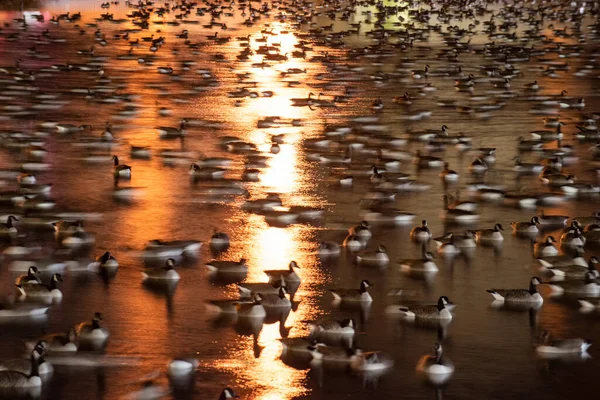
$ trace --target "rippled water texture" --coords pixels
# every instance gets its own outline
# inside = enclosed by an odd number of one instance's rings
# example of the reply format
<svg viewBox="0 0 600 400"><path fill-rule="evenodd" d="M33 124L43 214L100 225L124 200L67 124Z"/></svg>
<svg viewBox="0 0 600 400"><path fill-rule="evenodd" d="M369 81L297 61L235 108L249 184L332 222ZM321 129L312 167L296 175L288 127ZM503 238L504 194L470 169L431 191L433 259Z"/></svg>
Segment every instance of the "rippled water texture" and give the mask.
<svg viewBox="0 0 600 400"><path fill-rule="evenodd" d="M0 320L0 361L24 356L24 343L46 333L61 332L99 311L111 335L106 354L115 366L59 366L41 392L44 399L116 399L137 390L146 378L167 387L166 364L174 356L196 356L200 361L193 388L173 391L174 398L217 399L223 387L233 387L241 398L263 400L341 398L557 399L595 396L599 370L600 313L581 314L575 297L551 298L545 284L539 289L546 301L538 311L494 309L487 288L527 288L530 277L540 274L530 241L511 235L510 221L528 221L537 213L587 217L598 210L598 196L566 197L542 184L536 175L517 177L513 169L517 138L544 128L544 112L565 122L563 145L570 145L579 160L563 169L579 181L598 185L597 163L588 143L573 138L583 113L598 118L598 35L594 29L593 2L588 2L582 18L564 2L512 2L508 5L467 1L447 7L447 19L434 12L428 21L416 11L430 8L429 3L382 1L389 16L383 17L376 2L274 2L268 14L259 14L260 2L251 2L255 19L250 25L247 3L218 2L210 12L210 4L199 1L205 15L174 10L161 16L152 12L148 29L139 29L128 15L137 10L122 0L103 9L99 0L26 1L25 13L5 2L0 13L0 65L10 73L0 73L0 169L5 172L27 168L28 149L16 133L37 134L47 151L48 170L35 171L38 183L52 183L53 213L85 213L84 229L96 236L89 258L110 251L120 263L116 277L103 280L94 273L64 272L63 300L38 321ZM425 129L437 129L446 124L451 135L472 136L473 148L496 148L496 162L485 176L475 178L468 171L477 151L463 152L450 143L438 155L460 174L459 184L444 187L438 175L441 169L416 169L409 156L398 169L429 188L423 192L399 192L390 206L416 215L407 227L373 223L369 251L385 244L391 263L383 270L356 265L344 248L338 258L320 258L317 253L319 241L342 243L348 228L361 221L374 195L368 173L377 156L377 143L367 138L384 133L396 138ZM434 277L402 273L397 260L420 257L422 247L409 241L410 228L426 218L435 236L467 227L447 226L440 219L445 193L469 200L468 184L479 180L521 194L558 193L561 201L529 210L505 206L501 202L479 202L480 219L471 229L504 225L504 245L497 249L478 246L472 255L451 261L435 258L440 271ZM249 282L267 282L264 269L285 269L295 259L302 281L288 317L251 327L215 319L205 306L206 300L236 297L235 287L211 279L202 264L214 258L221 260L247 259ZM377 377L312 368L306 363L283 363L279 338L307 335L309 322L325 318L351 318L357 321L356 345L361 348L381 351L395 361L392 369ZM182 281L172 290L153 290L141 284L142 250L152 239L204 241L199 258L176 266ZM457 304L451 324L443 327L405 323L385 313L387 305L427 301L432 304L443 294ZM325 210L323 218L287 226L268 223L263 215L242 209L243 202L278 192L285 207L302 206ZM206 157L229 157L226 180L239 180L245 167L260 169L257 182L244 182L236 194L221 194L218 181L190 181L189 164ZM584 337L595 341L588 359L544 361L535 355L535 339L544 328L557 337ZM414 368L439 340L457 370L444 388L426 384ZM372 307L348 309L333 306L329 287L358 288L362 279L371 281ZM42 257L70 259L76 256L56 246L51 228L43 232L19 228L18 244L42 244ZM264 165L250 165L248 151L230 151L222 145L224 136L236 136L267 160ZM5 255L0 268L0 292L6 297L15 293L13 259ZM569 105L585 97L585 109L562 108L527 99L533 96L555 96L566 89ZM523 60L504 61L501 46L533 47L541 52ZM222 254L212 254L207 243L215 229L229 234L232 246ZM188 120L185 139L162 140L157 127L179 127L182 118ZM112 153L132 168L132 180L113 181ZM344 155L352 147L353 165L319 163L313 153ZM502 76L489 77L484 67L508 68L507 62L519 69L505 88ZM42 126L42 122L92 126L68 135ZM306 143L329 132L332 143L326 150L310 148ZM130 146L147 146L153 155L149 160L130 158ZM6 172L0 183L1 191L18 190L15 174ZM538 7L547 12L536 39L525 19L540 20ZM458 92L454 80L474 74L474 88ZM255 51L267 43L284 58L271 60ZM115 200L115 190L130 187L137 197L125 202ZM493 13L498 29L494 38L482 32ZM4 204L0 216L23 215L24 209ZM309 107L294 106L291 98L305 98L320 99ZM80 13L81 20L52 22L53 16ZM424 151L424 142L410 142L398 151ZM113 142L97 140L110 122ZM353 186L340 187L339 178L354 173ZM256 53L243 62L237 57L247 45ZM399 104L392 100L408 91L412 105ZM272 151L272 136L282 134L280 152ZM541 162L539 154L521 153L524 162ZM152 52L150 39L165 38L164 44ZM370 105L381 96L384 108L375 112ZM581 33L574 32L571 14L580 20ZM541 88L537 93L523 88L535 80ZM546 69L568 62L569 71ZM561 230L538 235L560 238ZM23 75L11 70L19 59ZM401 297L389 296L397 288L405 289ZM361 148L371 148L370 155L358 154ZM586 247L586 258L599 251ZM180 152L174 157L164 156L167 150ZM342 127L345 138L331 133ZM562 145L549 140L544 148ZM418 80L428 64L429 75ZM483 55L484 45L495 50ZM156 0L155 11L165 3Z"/></svg>

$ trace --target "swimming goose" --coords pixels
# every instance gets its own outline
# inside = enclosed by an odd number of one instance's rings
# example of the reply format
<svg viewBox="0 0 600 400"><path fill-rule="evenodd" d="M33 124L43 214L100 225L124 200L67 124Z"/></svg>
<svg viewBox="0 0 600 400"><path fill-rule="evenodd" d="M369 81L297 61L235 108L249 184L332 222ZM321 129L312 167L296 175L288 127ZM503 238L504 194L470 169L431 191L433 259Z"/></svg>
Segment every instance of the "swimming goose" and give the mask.
<svg viewBox="0 0 600 400"><path fill-rule="evenodd" d="M272 309L291 308L291 302L286 295L288 292L284 286L280 286L278 294L269 293L265 294L260 292L261 300L261 304L267 309Z"/></svg>
<svg viewBox="0 0 600 400"><path fill-rule="evenodd" d="M100 272L105 271L103 272L107 272L114 273L119 266L119 264L115 257L113 256L107 250L102 256L98 256L94 262L92 267Z"/></svg>
<svg viewBox="0 0 600 400"><path fill-rule="evenodd" d="M41 284L42 282L40 278L36 275L39 272L37 267L35 266L31 266L28 268L28 272L26 275L22 275L18 277L15 281L15 285L18 286L25 284Z"/></svg>
<svg viewBox="0 0 600 400"><path fill-rule="evenodd" d="M169 258L166 262L165 266L159 269L146 269L142 274L142 282L151 281L179 281L180 275L175 271L174 267L175 263L173 258Z"/></svg>
<svg viewBox="0 0 600 400"><path fill-rule="evenodd" d="M558 140L563 139L563 134L561 130L561 126L566 125L562 122L558 122L557 126L555 131L543 130L535 131L531 131L530 133L533 139L537 140L548 141Z"/></svg>
<svg viewBox="0 0 600 400"><path fill-rule="evenodd" d="M583 256L584 252L583 247L577 247L575 250L576 254L575 257L566 254L550 257L538 258L538 262L540 263L543 268L548 268L564 266L575 265L586 267L589 265Z"/></svg>
<svg viewBox="0 0 600 400"><path fill-rule="evenodd" d="M424 252L422 258L418 259L413 259L403 260L399 262L400 268L405 271L434 272L438 272L438 268L433 260L434 258L431 252Z"/></svg>
<svg viewBox="0 0 600 400"><path fill-rule="evenodd" d="M296 274L295 269L300 269L300 268L295 261L290 261L289 265L287 270L265 270L264 273L268 276L270 281L279 281L282 279L286 282L300 282L300 277Z"/></svg>
<svg viewBox="0 0 600 400"><path fill-rule="evenodd" d="M411 239L418 241L426 241L432 238L432 233L427 225L427 221L423 219L421 226L414 227L411 231L410 234Z"/></svg>
<svg viewBox="0 0 600 400"><path fill-rule="evenodd" d="M236 284L239 294L242 299L246 299L251 297L255 294L260 293L263 295L272 294L279 294L279 288L282 286L287 286L284 281L282 276L280 276L280 280L277 282L272 281L270 282L248 282L240 283Z"/></svg>
<svg viewBox="0 0 600 400"><path fill-rule="evenodd" d="M18 218L15 217L11 215L10 214L7 218L6 223L0 223L0 235L6 235L13 236L17 234L17 230L13 223L13 221L18 221Z"/></svg>
<svg viewBox="0 0 600 400"><path fill-rule="evenodd" d="M538 174L543 170L544 166L540 164L530 163L522 163L520 157L515 157L515 163L513 169L515 171L521 174L531 173L532 174Z"/></svg>
<svg viewBox="0 0 600 400"><path fill-rule="evenodd" d="M355 262L359 265L374 267L386 267L389 263L389 257L387 253L387 249L383 245L379 245L375 252L369 252L358 255L355 258Z"/></svg>
<svg viewBox="0 0 600 400"><path fill-rule="evenodd" d="M538 217L540 225L547 227L558 227L562 228L565 227L569 218L568 216L560 215L546 215L543 209Z"/></svg>
<svg viewBox="0 0 600 400"><path fill-rule="evenodd" d="M340 246L336 243L331 241L326 241L328 242L321 242L317 250L317 254L321 257L333 257L338 256L341 252Z"/></svg>
<svg viewBox="0 0 600 400"><path fill-rule="evenodd" d="M597 256L592 256L589 261L588 266L578 265L567 265L552 267L542 267L551 272L554 276L563 278L576 279L584 279L589 272L593 278L600 278L600 271L596 270L596 266L600 261Z"/></svg>
<svg viewBox="0 0 600 400"><path fill-rule="evenodd" d="M574 280L555 282L547 285L552 289L553 292L560 294L564 293L591 296L596 296L600 295L600 286L593 272L586 272L584 280Z"/></svg>
<svg viewBox="0 0 600 400"><path fill-rule="evenodd" d="M368 240L371 238L372 234L371 232L369 223L366 221L361 221L357 226L349 228L349 234L354 234L364 239L364 240Z"/></svg>
<svg viewBox="0 0 600 400"><path fill-rule="evenodd" d="M491 229L476 230L476 235L477 241L481 244L485 244L502 242L504 240L503 236L501 232L504 230L501 224L498 223Z"/></svg>
<svg viewBox="0 0 600 400"><path fill-rule="evenodd" d="M367 241L365 239L358 235L354 234L349 234L344 240L342 244L342 246L344 246L351 251L358 251L362 249L367 245Z"/></svg>
<svg viewBox="0 0 600 400"><path fill-rule="evenodd" d="M213 230L215 231L211 237L210 242L211 247L216 248L221 248L228 247L230 243L230 239L228 235L227 234L223 232L218 232L217 230Z"/></svg>
<svg viewBox="0 0 600 400"><path fill-rule="evenodd" d="M180 240L166 241L158 239L154 239L149 242L148 248L157 248L172 249L180 252L184 256L194 259L198 258L199 252L202 246L202 242L193 240Z"/></svg>
<svg viewBox="0 0 600 400"><path fill-rule="evenodd" d="M24 283L16 286L18 290L23 298L49 300L60 301L63 296L62 292L57 288L57 282L62 282L63 280L61 274L54 274L52 277L49 285L41 284L36 282L34 283Z"/></svg>
<svg viewBox="0 0 600 400"><path fill-rule="evenodd" d="M600 309L600 298L592 297L588 297L586 298L579 298L578 301L580 305L580 311L586 313L594 311L596 309Z"/></svg>
<svg viewBox="0 0 600 400"><path fill-rule="evenodd" d="M488 163L485 162L482 158L478 157L470 164L469 168L469 172L477 174L482 173L488 170L489 168Z"/></svg>
<svg viewBox="0 0 600 400"><path fill-rule="evenodd" d="M31 354L30 358L31 366L31 373L27 375L17 371L7 370L0 370L0 389L7 390L16 390L20 391L24 390L29 391L36 391L36 389L40 389L42 385L42 381L39 375L39 355L38 351L34 349Z"/></svg>
<svg viewBox="0 0 600 400"><path fill-rule="evenodd" d="M46 376L51 375L54 371L52 364L45 359L48 345L45 341L41 340L35 343L31 351L37 360L37 364L38 374L41 376ZM0 366L0 371L5 370L9 370L19 372L26 375L30 375L32 371L32 364L30 360L18 359L16 360L12 360Z"/></svg>
<svg viewBox="0 0 600 400"><path fill-rule="evenodd" d="M455 368L452 362L443 356L442 344L436 342L433 347L434 353L433 355L424 355L419 361L416 368L418 372L426 374L432 383L439 385L446 382L454 372Z"/></svg>
<svg viewBox="0 0 600 400"><path fill-rule="evenodd" d="M339 288L329 289L333 296L334 300L346 302L371 302L372 298L368 292L367 288L373 285L367 280L363 280L360 285L360 289L345 289Z"/></svg>
<svg viewBox="0 0 600 400"><path fill-rule="evenodd" d="M237 303L237 313L238 317L243 318L252 318L264 319L266 316L266 312L265 308L262 304L263 297L258 293L256 293L253 298L253 302L245 303Z"/></svg>
<svg viewBox="0 0 600 400"><path fill-rule="evenodd" d="M214 167L201 167L195 163L190 164L189 172L190 176L195 179L218 180L224 178L224 175L227 170L222 168Z"/></svg>
<svg viewBox="0 0 600 400"><path fill-rule="evenodd" d="M558 255L558 250L553 243L557 243L556 242L553 236L548 236L544 242L538 242L534 244L534 255L536 258L543 257L547 257L554 256Z"/></svg>
<svg viewBox="0 0 600 400"><path fill-rule="evenodd" d="M207 263L205 265L211 273L241 273L245 274L248 272L248 268L246 264L246 260L243 258L238 261L220 261L214 260Z"/></svg>
<svg viewBox="0 0 600 400"><path fill-rule="evenodd" d="M537 285L542 283L539 277L533 277L530 281L530 285L529 290L523 289L490 289L486 292L491 293L495 300L496 301L508 303L543 303L543 299L537 291Z"/></svg>
<svg viewBox="0 0 600 400"><path fill-rule="evenodd" d="M324 341L328 343L335 341L351 339L355 336L355 323L353 319L346 319L342 320L327 320L317 323L309 323L310 335L309 337L318 341ZM352 347L350 341L348 344Z"/></svg>
<svg viewBox="0 0 600 400"><path fill-rule="evenodd" d="M448 183L458 181L459 177L459 175L456 171L452 170L449 169L449 163L445 162L444 165L444 169L439 175L442 180Z"/></svg>
<svg viewBox="0 0 600 400"><path fill-rule="evenodd" d="M131 178L131 167L127 165L121 164L119 164L119 160L117 156L113 155L112 159L114 162L114 176L117 178Z"/></svg>
<svg viewBox="0 0 600 400"><path fill-rule="evenodd" d="M47 350L49 354L58 353L73 353L78 351L78 346L76 342L77 335L74 328L71 328L66 332L47 335L40 339L47 343Z"/></svg>
<svg viewBox="0 0 600 400"><path fill-rule="evenodd" d="M413 160L413 164L416 164L420 168L438 168L443 166L444 162L441 158L430 156L426 156L422 155L420 150L417 150L415 156Z"/></svg>
<svg viewBox="0 0 600 400"><path fill-rule="evenodd" d="M538 234L539 230L538 226L540 222L538 216L533 216L530 222L512 222L511 225L513 229L513 232L518 233L534 233Z"/></svg>
<svg viewBox="0 0 600 400"><path fill-rule="evenodd" d="M451 320L453 316L450 311L446 306L449 302L448 297L442 295L438 300L437 305L407 306L401 306L399 309L405 318L411 320L416 319L439 320Z"/></svg>
<svg viewBox="0 0 600 400"><path fill-rule="evenodd" d="M549 331L543 330L540 335L540 342L536 348L536 352L540 355L548 357L549 356L560 356L586 353L587 349L592 345L591 341L579 338L559 339L551 338Z"/></svg>
<svg viewBox="0 0 600 400"><path fill-rule="evenodd" d="M441 214L441 218L447 223L469 224L475 222L479 219L479 215L474 212L456 208L450 208L449 203L449 199L447 195L444 195L444 210Z"/></svg>
<svg viewBox="0 0 600 400"><path fill-rule="evenodd" d="M102 319L100 312L95 312L92 321L81 322L73 327L75 331L79 345L90 345L95 348L100 347L104 347L110 335L108 330L101 325Z"/></svg>
<svg viewBox="0 0 600 400"><path fill-rule="evenodd" d="M170 377L178 378L191 376L199 365L199 361L195 358L174 358L168 362L167 367L167 375Z"/></svg>

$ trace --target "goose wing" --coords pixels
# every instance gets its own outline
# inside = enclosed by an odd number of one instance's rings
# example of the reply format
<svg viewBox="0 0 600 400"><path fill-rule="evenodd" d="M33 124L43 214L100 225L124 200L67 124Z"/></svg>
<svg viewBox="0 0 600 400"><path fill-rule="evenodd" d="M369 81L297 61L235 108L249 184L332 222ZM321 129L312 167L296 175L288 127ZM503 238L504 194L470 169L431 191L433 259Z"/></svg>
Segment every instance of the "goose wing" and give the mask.
<svg viewBox="0 0 600 400"><path fill-rule="evenodd" d="M571 339L559 339L551 340L551 346L566 350L578 350L582 348L582 347L585 343L583 339L577 338L573 338Z"/></svg>
<svg viewBox="0 0 600 400"><path fill-rule="evenodd" d="M6 387L4 388L15 387L19 387L24 385L28 380L28 376L23 373L18 371L8 370L0 371L0 387Z"/></svg>
<svg viewBox="0 0 600 400"><path fill-rule="evenodd" d="M333 320L326 320L316 324L319 326L324 330L337 330L341 329L341 325L339 321Z"/></svg>
<svg viewBox="0 0 600 400"><path fill-rule="evenodd" d="M353 297L360 296L360 291L356 289L355 289L354 289L332 288L334 289L330 289L330 292L342 298L349 297Z"/></svg>

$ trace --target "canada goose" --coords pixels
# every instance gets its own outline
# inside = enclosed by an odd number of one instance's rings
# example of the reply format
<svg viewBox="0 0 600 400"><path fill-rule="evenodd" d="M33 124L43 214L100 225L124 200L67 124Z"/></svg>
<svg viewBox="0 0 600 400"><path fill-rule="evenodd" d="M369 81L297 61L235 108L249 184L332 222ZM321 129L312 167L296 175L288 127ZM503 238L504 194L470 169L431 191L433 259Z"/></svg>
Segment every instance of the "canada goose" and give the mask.
<svg viewBox="0 0 600 400"><path fill-rule="evenodd" d="M454 372L455 368L452 362L443 355L442 345L439 343L435 343L433 347L434 353L433 355L424 355L419 361L416 368L418 372L425 374L431 382L438 385L446 382Z"/></svg>
<svg viewBox="0 0 600 400"><path fill-rule="evenodd" d="M490 289L486 292L491 293L495 300L496 301L509 303L543 303L543 299L537 291L537 285L542 283L539 277L533 277L530 281L530 286L528 290L524 289Z"/></svg>
<svg viewBox="0 0 600 400"><path fill-rule="evenodd" d="M31 373L27 375L17 371L7 370L0 370L0 389L19 390L35 391L35 389L41 389L42 381L39 375L39 355L38 350L34 349L31 354L30 358L31 366Z"/></svg>
<svg viewBox="0 0 600 400"><path fill-rule="evenodd" d="M497 223L492 229L476 230L476 237L479 243L485 244L486 243L493 243L502 242L504 239L501 231L504 230L501 224Z"/></svg>
<svg viewBox="0 0 600 400"><path fill-rule="evenodd" d="M266 316L266 312L265 308L262 304L262 296L258 293L256 293L253 298L253 302L243 303L237 303L237 314L239 318L248 318L255 319L253 318L264 319Z"/></svg>
<svg viewBox="0 0 600 400"><path fill-rule="evenodd" d="M355 260L358 265L376 267L386 267L389 263L389 257L387 254L387 250L384 245L380 245L375 252L371 252L365 253L355 256Z"/></svg>
<svg viewBox="0 0 600 400"><path fill-rule="evenodd" d="M283 308L291 308L291 302L286 296L288 293L284 286L280 286L279 289L278 294L265 294L261 293L261 303L266 309Z"/></svg>
<svg viewBox="0 0 600 400"><path fill-rule="evenodd" d="M549 283L548 285L554 293L560 294L564 293L571 294L575 294L589 296L598 296L600 293L600 286L593 272L586 272L584 280L572 280Z"/></svg>
<svg viewBox="0 0 600 400"><path fill-rule="evenodd" d="M114 176L117 178L131 178L131 167L127 165L121 164L119 164L119 160L117 156L113 155L112 159L114 162Z"/></svg>
<svg viewBox="0 0 600 400"><path fill-rule="evenodd" d="M211 235L210 243L211 247L215 248L219 248L228 247L230 243L230 239L229 237L226 233L215 230L212 236Z"/></svg>
<svg viewBox="0 0 600 400"><path fill-rule="evenodd" d="M340 255L341 251L340 247L337 243L329 241L327 242L322 242L320 243L318 248L317 249L317 254L321 257L335 257Z"/></svg>
<svg viewBox="0 0 600 400"><path fill-rule="evenodd" d="M108 330L101 325L102 319L100 312L95 312L92 321L81 322L73 327L75 331L79 345L90 345L95 348L98 347L104 347L110 335Z"/></svg>
<svg viewBox="0 0 600 400"><path fill-rule="evenodd" d="M456 171L452 170L449 169L449 163L445 162L444 165L444 169L439 175L442 180L448 183L458 181L459 177L459 175Z"/></svg>
<svg viewBox="0 0 600 400"><path fill-rule="evenodd" d="M536 348L536 352L540 355L546 357L556 357L569 355L584 354L592 344L589 340L580 338L558 339L553 339L548 331L545 330L540 333L540 341Z"/></svg>
<svg viewBox="0 0 600 400"><path fill-rule="evenodd" d="M14 226L13 221L18 221L18 218L15 217L11 215L10 214L7 218L6 223L0 223L0 235L6 235L13 236L17 234L17 228Z"/></svg>
<svg viewBox="0 0 600 400"><path fill-rule="evenodd" d="M539 231L538 225L540 222L538 216L533 216L530 222L512 222L511 225L513 229L513 232L518 233L538 233Z"/></svg>
<svg viewBox="0 0 600 400"><path fill-rule="evenodd" d="M558 255L558 250L553 243L557 243L556 242L553 236L548 236L544 242L539 243L535 243L534 248L534 255L536 258L543 257L547 257L554 256Z"/></svg>
<svg viewBox="0 0 600 400"><path fill-rule="evenodd" d="M584 279L589 272L594 278L600 278L600 271L596 270L596 266L600 261L597 256L592 256L589 261L588 266L578 265L577 264L569 265L546 267L542 267L552 273L555 277L571 279Z"/></svg>
<svg viewBox="0 0 600 400"><path fill-rule="evenodd" d="M448 297L442 295L438 300L437 305L407 306L400 306L399 309L406 319L412 320L413 319L442 320L451 320L453 316L450 311L446 306L449 302Z"/></svg>
<svg viewBox="0 0 600 400"><path fill-rule="evenodd" d="M54 371L52 364L45 359L47 352L48 345L44 340L40 340L32 346L32 353L37 360L37 368L39 377L46 376L50 376ZM17 359L0 366L0 370L7 370L19 372L29 376L32 372L32 364L30 360Z"/></svg>
<svg viewBox="0 0 600 400"><path fill-rule="evenodd" d="M587 267L588 265L587 261L583 258L584 251L582 247L578 247L574 250L576 251L575 257L571 257L570 255L566 254L550 257L538 258L538 261L543 268L548 268L565 266L576 265L580 266Z"/></svg>
<svg viewBox="0 0 600 400"><path fill-rule="evenodd" d="M429 252L424 252L422 259L403 260L399 262L400 268L405 271L414 271L433 272L437 272L438 268L433 259L433 255Z"/></svg>
<svg viewBox="0 0 600 400"><path fill-rule="evenodd" d="M195 163L190 164L189 172L190 176L196 179L215 180L223 179L225 174L226 170L222 168L212 167L201 167Z"/></svg>
<svg viewBox="0 0 600 400"><path fill-rule="evenodd" d="M363 280L360 285L360 289L343 289L339 288L329 289L333 296L335 300L346 302L371 302L372 299L367 289L368 287L373 286L368 280Z"/></svg>
<svg viewBox="0 0 600 400"><path fill-rule="evenodd" d="M243 258L238 261L220 261L214 260L207 263L205 265L211 273L242 273L246 274L248 272L248 268L246 264L246 260Z"/></svg>
<svg viewBox="0 0 600 400"><path fill-rule="evenodd" d="M236 284L239 294L242 299L250 298L255 294L259 293L263 295L270 294L279 294L279 287L283 286L287 286L282 276L280 276L280 280L277 282L273 281L267 282L248 282L240 283Z"/></svg>
<svg viewBox="0 0 600 400"><path fill-rule="evenodd" d="M54 274L51 279L50 284L48 285L37 283L24 283L16 286L20 293L22 297L25 297L29 299L40 299L44 300L51 299L55 301L60 301L63 296L62 292L57 288L57 282L62 282L63 280L61 274Z"/></svg>
<svg viewBox="0 0 600 400"><path fill-rule="evenodd" d="M413 160L413 164L416 164L420 168L438 168L443 166L444 162L441 158L429 156L422 155L420 150L417 150L415 156Z"/></svg>
<svg viewBox="0 0 600 400"><path fill-rule="evenodd" d="M411 230L410 235L411 239L421 241L421 240L425 241L431 239L432 237L432 233L428 226L427 225L427 221L423 220L421 225L415 227Z"/></svg>
<svg viewBox="0 0 600 400"><path fill-rule="evenodd" d="M332 341L345 340L352 339L355 334L355 323L353 319L345 319L340 321L336 320L327 320L317 323L313 323L309 324L310 332L310 338L329 343ZM346 342L351 346L351 342Z"/></svg>
<svg viewBox="0 0 600 400"><path fill-rule="evenodd" d="M78 351L78 346L76 342L77 336L74 328L70 328L67 332L53 334L47 335L40 339L47 343L47 350L49 354L60 353L73 353Z"/></svg>
<svg viewBox="0 0 600 400"><path fill-rule="evenodd" d="M174 377L178 378L191 376L199 364L198 360L195 358L174 358L168 362L167 367L167 375L170 377Z"/></svg>
<svg viewBox="0 0 600 400"><path fill-rule="evenodd" d="M449 203L449 199L447 195L444 195L444 210L441 215L441 218L447 223L469 224L475 222L479 220L479 216L476 212L455 208L450 208Z"/></svg>
<svg viewBox="0 0 600 400"><path fill-rule="evenodd" d="M180 277L174 268L175 263L174 259L170 258L166 262L164 267L157 269L146 269L142 274L142 282L151 281L179 281Z"/></svg>
<svg viewBox="0 0 600 400"><path fill-rule="evenodd" d="M300 269L300 268L295 261L290 261L289 265L287 270L265 270L264 273L268 276L270 281L278 281L282 279L286 282L300 282L300 277L296 274L295 269Z"/></svg>
<svg viewBox="0 0 600 400"><path fill-rule="evenodd" d="M18 277L15 281L15 284L17 287L24 284L35 284L33 283L41 284L42 282L38 275L36 274L39 272L37 267L35 266L31 266L28 268L28 272L26 275L22 275Z"/></svg>

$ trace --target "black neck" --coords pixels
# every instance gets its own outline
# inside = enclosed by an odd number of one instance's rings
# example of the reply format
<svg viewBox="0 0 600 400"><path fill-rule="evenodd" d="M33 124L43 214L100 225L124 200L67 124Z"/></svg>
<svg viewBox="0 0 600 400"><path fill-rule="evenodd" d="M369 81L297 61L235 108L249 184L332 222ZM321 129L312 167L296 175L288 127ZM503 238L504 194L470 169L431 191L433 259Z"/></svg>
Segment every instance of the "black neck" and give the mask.
<svg viewBox="0 0 600 400"><path fill-rule="evenodd" d="M535 285L533 281L530 283L529 292L529 293L533 295L533 294L537 293L537 289L536 284Z"/></svg>
<svg viewBox="0 0 600 400"><path fill-rule="evenodd" d="M31 364L31 370L30 377L39 376L39 362L35 355L33 353L30 358Z"/></svg>

